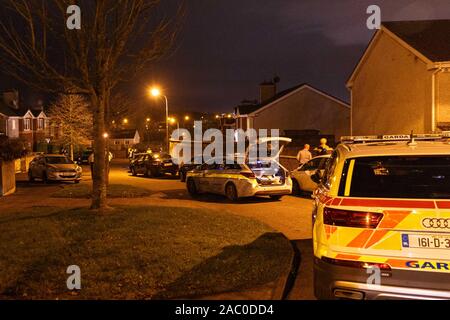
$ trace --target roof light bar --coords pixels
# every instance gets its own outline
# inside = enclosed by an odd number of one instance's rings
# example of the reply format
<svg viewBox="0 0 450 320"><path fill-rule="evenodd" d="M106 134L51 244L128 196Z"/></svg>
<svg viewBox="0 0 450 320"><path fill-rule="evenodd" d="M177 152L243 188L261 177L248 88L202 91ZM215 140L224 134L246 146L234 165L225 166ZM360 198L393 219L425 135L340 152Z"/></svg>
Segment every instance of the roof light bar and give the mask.
<svg viewBox="0 0 450 320"><path fill-rule="evenodd" d="M436 134L425 134L403 135L381 135L359 136L343 136L340 141L345 144L364 143L378 142L399 141L411 141L413 137L414 140L431 141L441 140L450 138L450 131L447 131Z"/></svg>

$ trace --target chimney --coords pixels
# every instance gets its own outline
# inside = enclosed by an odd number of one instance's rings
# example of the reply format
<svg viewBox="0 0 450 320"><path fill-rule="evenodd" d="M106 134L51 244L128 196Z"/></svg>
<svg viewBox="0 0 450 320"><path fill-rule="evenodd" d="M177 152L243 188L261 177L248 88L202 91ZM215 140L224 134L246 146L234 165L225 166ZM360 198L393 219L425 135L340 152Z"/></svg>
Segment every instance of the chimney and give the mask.
<svg viewBox="0 0 450 320"><path fill-rule="evenodd" d="M277 84L280 80L281 79L277 76L271 81L264 81L264 82L260 84L260 102L263 103L273 98L277 93Z"/></svg>
<svg viewBox="0 0 450 320"><path fill-rule="evenodd" d="M5 91L3 94L3 100L5 104L14 109L17 110L19 109L19 94L18 90L8 90L10 91Z"/></svg>

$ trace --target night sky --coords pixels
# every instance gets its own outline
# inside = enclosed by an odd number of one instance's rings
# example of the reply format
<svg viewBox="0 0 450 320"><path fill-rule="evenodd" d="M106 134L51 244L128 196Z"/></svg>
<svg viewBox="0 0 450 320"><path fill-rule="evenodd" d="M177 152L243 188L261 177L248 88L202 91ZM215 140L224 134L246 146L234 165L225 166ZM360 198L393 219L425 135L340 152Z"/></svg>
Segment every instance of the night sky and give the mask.
<svg viewBox="0 0 450 320"><path fill-rule="evenodd" d="M450 19L450 0L424 0L420 1L390 0L383 1L363 0L188 0L189 10L182 41L175 55L158 67L152 78L163 83L174 106L184 108L217 111L229 111L244 98L255 99L259 94L258 84L264 80L269 80L276 74L281 78L280 89L307 82L347 101L349 97L345 83L374 33L366 28L366 10L369 5L376 4L381 7L383 21L398 20Z"/></svg>
<svg viewBox="0 0 450 320"><path fill-rule="evenodd" d="M281 78L280 90L306 82L348 101L348 94L345 83L374 33L366 28L366 10L369 5L376 4L382 8L382 21L399 20L450 19L450 0L423 0L419 1L403 0L249 0L187 0L188 11L176 51L169 57L148 71L148 76L137 79L129 85L130 93L144 99L146 85L153 83L161 84L169 98L171 107L176 110L197 110L215 112L229 112L242 100L259 98L258 84L277 75ZM169 7L177 0L163 0ZM0 85L5 88L9 83L3 80Z"/></svg>

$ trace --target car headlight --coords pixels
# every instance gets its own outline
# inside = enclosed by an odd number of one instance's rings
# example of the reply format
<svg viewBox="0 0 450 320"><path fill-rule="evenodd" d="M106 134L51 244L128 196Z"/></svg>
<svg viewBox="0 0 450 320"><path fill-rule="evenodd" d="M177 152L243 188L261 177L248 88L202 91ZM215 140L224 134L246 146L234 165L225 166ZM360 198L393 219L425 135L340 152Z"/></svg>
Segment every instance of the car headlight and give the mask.
<svg viewBox="0 0 450 320"><path fill-rule="evenodd" d="M57 170L55 169L57 168L49 167L47 169L48 174L49 173L53 173L51 174L56 173Z"/></svg>

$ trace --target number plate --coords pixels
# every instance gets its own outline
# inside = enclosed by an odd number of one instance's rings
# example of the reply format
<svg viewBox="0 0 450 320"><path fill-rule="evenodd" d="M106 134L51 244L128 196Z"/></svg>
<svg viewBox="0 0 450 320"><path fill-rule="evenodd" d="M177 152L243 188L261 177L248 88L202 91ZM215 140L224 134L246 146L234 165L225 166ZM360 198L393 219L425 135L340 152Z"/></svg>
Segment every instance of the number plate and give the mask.
<svg viewBox="0 0 450 320"><path fill-rule="evenodd" d="M402 234L402 248L412 248L433 249L450 249L450 235L440 235L418 234Z"/></svg>

